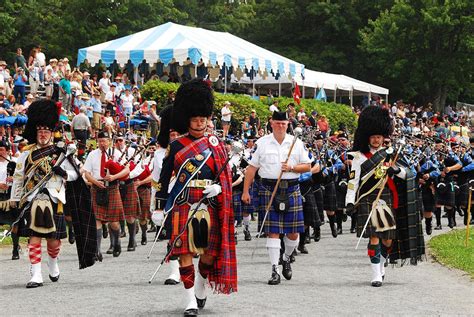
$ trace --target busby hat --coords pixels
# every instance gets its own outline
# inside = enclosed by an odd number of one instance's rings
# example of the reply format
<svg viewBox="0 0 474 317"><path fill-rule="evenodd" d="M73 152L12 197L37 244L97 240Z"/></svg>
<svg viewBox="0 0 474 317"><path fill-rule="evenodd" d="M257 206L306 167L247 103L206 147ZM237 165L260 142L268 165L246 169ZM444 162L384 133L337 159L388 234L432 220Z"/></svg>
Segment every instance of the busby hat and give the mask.
<svg viewBox="0 0 474 317"><path fill-rule="evenodd" d="M356 151L360 151L364 153L369 152L369 137L374 135L378 135L387 136L391 135L393 131L393 126L388 110L381 108L377 106L367 106L361 113L358 120L358 126L355 132L353 150Z"/></svg>
<svg viewBox="0 0 474 317"><path fill-rule="evenodd" d="M31 144L36 143L37 131L43 129L54 131L56 128L59 121L59 112L61 109L54 101L50 100L42 99L43 100L34 101L29 107L27 113L28 120L25 126L25 129L23 133L23 137Z"/></svg>
<svg viewBox="0 0 474 317"><path fill-rule="evenodd" d="M212 91L209 85L203 79L193 79L181 85L178 89L172 110L172 122L171 127L179 133L182 134L188 132L189 122L190 118L195 117L211 117L214 107L214 99Z"/></svg>
<svg viewBox="0 0 474 317"><path fill-rule="evenodd" d="M110 134L106 131L100 131L98 134L98 138L110 138Z"/></svg>
<svg viewBox="0 0 474 317"><path fill-rule="evenodd" d="M170 131L173 106L169 105L167 106L161 110L160 115L161 120L160 121L160 130L157 139L158 144L163 148L164 148L168 147L169 143L169 135Z"/></svg>

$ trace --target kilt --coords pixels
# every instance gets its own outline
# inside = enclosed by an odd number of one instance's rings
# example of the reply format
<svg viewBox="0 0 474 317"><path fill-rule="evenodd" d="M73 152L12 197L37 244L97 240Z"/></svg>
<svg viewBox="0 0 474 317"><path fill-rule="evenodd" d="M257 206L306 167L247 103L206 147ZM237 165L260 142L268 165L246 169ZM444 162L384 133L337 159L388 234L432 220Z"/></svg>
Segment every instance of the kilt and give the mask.
<svg viewBox="0 0 474 317"><path fill-rule="evenodd" d="M46 234L39 233L32 230L29 227L31 220L31 214L29 210L23 216L18 223L18 235L22 237L31 237L31 236L44 238L49 239L54 239L58 240L63 239L67 237L66 227L66 223L65 219L64 214L57 214L57 204L51 201L53 208L53 219L56 227L56 231Z"/></svg>
<svg viewBox="0 0 474 317"><path fill-rule="evenodd" d="M137 186L137 191L139 200L140 214L140 220L145 220L150 219L150 215L151 193L151 187L149 186L139 186L138 188Z"/></svg>
<svg viewBox="0 0 474 317"><path fill-rule="evenodd" d="M371 193L365 197L361 199L357 208L357 212L358 216L357 221L357 237L361 236L363 229L372 208L372 204L375 200L379 191L379 187ZM381 232L376 232L374 227L371 225L371 221L369 221L366 229L363 236L365 238L373 237L377 237L381 239L396 239L396 229L388 230ZM390 189L386 185L380 198L386 202L388 206L392 207L392 201ZM395 210L392 209L392 211L395 217Z"/></svg>
<svg viewBox="0 0 474 317"><path fill-rule="evenodd" d="M422 186L421 189L421 193L423 205L423 211L426 212L433 212L435 208L435 195L433 191L432 187Z"/></svg>
<svg viewBox="0 0 474 317"><path fill-rule="evenodd" d="M319 218L319 225L321 221L321 219L324 219L324 198L323 191L322 187L317 188L313 187L313 194L315 198L316 205Z"/></svg>
<svg viewBox="0 0 474 317"><path fill-rule="evenodd" d="M107 187L108 194L108 198L109 202L107 207L100 206L96 204L97 189L96 185L91 187L91 192L92 208L96 217L96 221L109 222L117 222L124 219L123 212L123 206L122 201L120 195L119 188L118 184Z"/></svg>
<svg viewBox="0 0 474 317"><path fill-rule="evenodd" d="M304 225L307 226L313 226L316 220L316 216L318 220L319 219L319 215L317 215L318 211L316 203L315 197L312 190L311 182L310 181L308 186L303 183L300 185L301 193L304 199L303 205Z"/></svg>
<svg viewBox="0 0 474 317"><path fill-rule="evenodd" d="M299 188L299 184L290 186L286 189L278 189L276 195L278 196L282 190L286 191L287 195L289 198L289 210L283 213L275 211L273 206L271 206L266 220L264 224L263 232L268 233L278 233L283 234L304 232L304 219L302 201L302 197ZM265 214L265 209L271 197L273 189L273 186L261 184L258 197L259 197L259 218L262 217L262 221Z"/></svg>
<svg viewBox="0 0 474 317"><path fill-rule="evenodd" d="M131 182L121 185L120 186L120 192L122 200L124 217L126 218L133 218L138 217L140 213L139 204L139 200L137 191L134 182L130 181Z"/></svg>
<svg viewBox="0 0 474 317"><path fill-rule="evenodd" d="M457 198L458 200L459 206L466 208L468 207L469 191L469 186L468 182L467 182L460 185L460 192ZM472 196L471 201L474 201L474 197L473 198Z"/></svg>
<svg viewBox="0 0 474 317"><path fill-rule="evenodd" d="M171 241L175 241L174 240L184 227L187 221L190 207L190 204L196 203L203 197L202 193L203 189L197 188L188 188L188 200L179 205L175 205L172 210L172 214L170 214L172 228ZM214 207L206 203L210 216L211 225L210 223L209 234L208 247L206 250L206 254L217 257L219 254L221 245L221 235L218 212ZM181 247L175 246L172 251L171 255L191 254L188 248L188 230L186 229L180 238L181 242Z"/></svg>
<svg viewBox="0 0 474 317"><path fill-rule="evenodd" d="M238 191L236 191L232 193L233 204L234 218L235 221L241 221L243 216L242 211L243 213L243 205L244 205L241 200L242 194L242 192Z"/></svg>
<svg viewBox="0 0 474 317"><path fill-rule="evenodd" d="M446 185L448 186L448 190L444 193L440 193L436 190L435 197L436 205L441 206L455 207L455 193L452 187L453 182L447 182Z"/></svg>
<svg viewBox="0 0 474 317"><path fill-rule="evenodd" d="M242 207L242 212L246 214L253 214L257 208L257 207L254 206L258 206L258 198L257 200L258 194L258 189L254 182L251 186L249 190L249 194L251 199L251 203L249 204L241 203Z"/></svg>
<svg viewBox="0 0 474 317"><path fill-rule="evenodd" d="M336 211L337 204L336 189L334 181L330 181L330 182L324 185L324 210L329 211Z"/></svg>

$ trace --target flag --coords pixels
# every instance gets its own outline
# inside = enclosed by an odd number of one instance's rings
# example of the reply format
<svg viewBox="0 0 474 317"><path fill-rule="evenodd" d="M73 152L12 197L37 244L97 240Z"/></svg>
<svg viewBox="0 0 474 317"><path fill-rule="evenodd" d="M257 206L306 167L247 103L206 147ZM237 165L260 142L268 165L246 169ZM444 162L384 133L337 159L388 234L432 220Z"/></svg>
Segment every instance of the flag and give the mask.
<svg viewBox="0 0 474 317"><path fill-rule="evenodd" d="M316 100L325 101L327 101L327 97L324 89L322 88L321 88L318 93L315 97Z"/></svg>
<svg viewBox="0 0 474 317"><path fill-rule="evenodd" d="M301 95L298 84L295 81L295 86L293 94L294 101L295 101L299 106L301 101L300 98L301 100Z"/></svg>

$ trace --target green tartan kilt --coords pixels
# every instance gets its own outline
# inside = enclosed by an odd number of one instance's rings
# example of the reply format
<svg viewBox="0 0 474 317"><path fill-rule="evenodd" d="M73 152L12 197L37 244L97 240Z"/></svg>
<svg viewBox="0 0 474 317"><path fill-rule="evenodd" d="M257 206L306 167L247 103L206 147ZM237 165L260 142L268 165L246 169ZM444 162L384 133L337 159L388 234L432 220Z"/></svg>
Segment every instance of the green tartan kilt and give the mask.
<svg viewBox="0 0 474 317"><path fill-rule="evenodd" d="M357 206L357 212L358 216L357 221L357 237L361 236L363 229L372 208L372 204L375 200L378 194L380 188L378 188L362 199ZM388 230L381 232L376 232L370 221L369 221L366 229L363 236L365 238L376 237L387 240L396 238L396 229ZM386 202L388 206L392 206L392 201L391 192L387 185L384 189L380 198ZM395 217L395 210L392 209L392 211Z"/></svg>

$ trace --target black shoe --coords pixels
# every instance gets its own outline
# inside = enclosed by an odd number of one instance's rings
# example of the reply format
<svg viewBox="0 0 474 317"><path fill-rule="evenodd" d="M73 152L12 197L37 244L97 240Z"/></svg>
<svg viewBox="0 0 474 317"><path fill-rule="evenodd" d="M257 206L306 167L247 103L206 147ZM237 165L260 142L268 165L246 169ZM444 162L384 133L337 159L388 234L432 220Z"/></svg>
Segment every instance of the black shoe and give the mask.
<svg viewBox="0 0 474 317"><path fill-rule="evenodd" d="M345 222L346 222L348 218L347 214L344 213L342 216L342 221Z"/></svg>
<svg viewBox="0 0 474 317"><path fill-rule="evenodd" d="M207 297L203 299L200 299L196 297L197 305L199 309L203 309L204 308L206 303Z"/></svg>
<svg viewBox="0 0 474 317"><path fill-rule="evenodd" d="M350 233L356 233L356 229L355 228L351 228L350 231Z"/></svg>
<svg viewBox="0 0 474 317"><path fill-rule="evenodd" d="M373 281L375 282L371 282L371 285L374 287L380 287L382 286L382 282L378 281Z"/></svg>
<svg viewBox="0 0 474 317"><path fill-rule="evenodd" d="M106 254L113 254L114 249L115 248L111 245L107 251L106 250Z"/></svg>
<svg viewBox="0 0 474 317"><path fill-rule="evenodd" d="M244 240L247 241L251 241L252 239L251 235L249 230L245 230L243 231L244 235Z"/></svg>
<svg viewBox="0 0 474 317"><path fill-rule="evenodd" d="M121 253L121 247L120 245L116 245L115 247L114 245L113 252L113 257L118 257Z"/></svg>
<svg viewBox="0 0 474 317"><path fill-rule="evenodd" d="M331 233L334 238L337 238L337 233L338 235L337 229L335 224L330 224L331 232Z"/></svg>
<svg viewBox="0 0 474 317"><path fill-rule="evenodd" d="M50 275L49 276L50 280L53 282L57 282L59 279L60 275L59 275L55 277L54 277Z"/></svg>
<svg viewBox="0 0 474 317"><path fill-rule="evenodd" d="M106 239L108 236L108 230L107 225L104 225L103 223L102 228L102 235L103 239Z"/></svg>
<svg viewBox="0 0 474 317"><path fill-rule="evenodd" d="M43 283L32 282L28 282L26 285L26 288L35 288L43 286Z"/></svg>
<svg viewBox="0 0 474 317"><path fill-rule="evenodd" d="M442 225L438 225L433 229L436 230L442 230Z"/></svg>
<svg viewBox="0 0 474 317"><path fill-rule="evenodd" d="M457 208L457 213L458 211L459 216L463 217L464 215L463 209L461 208Z"/></svg>
<svg viewBox="0 0 474 317"><path fill-rule="evenodd" d="M141 240L141 245L147 245L147 238L146 234L143 234Z"/></svg>
<svg viewBox="0 0 474 317"><path fill-rule="evenodd" d="M120 238L122 238L126 237L126 232L125 231L121 231L120 234Z"/></svg>
<svg viewBox="0 0 474 317"><path fill-rule="evenodd" d="M297 249L303 254L308 254L308 251L305 245L304 244L300 244Z"/></svg>
<svg viewBox="0 0 474 317"><path fill-rule="evenodd" d="M180 282L170 278L169 278L165 280L164 285L176 285L180 283Z"/></svg>
<svg viewBox="0 0 474 317"><path fill-rule="evenodd" d="M18 247L19 248L14 248L12 252L12 260L18 260L20 258L19 253L20 248Z"/></svg>
<svg viewBox="0 0 474 317"><path fill-rule="evenodd" d="M151 226L147 231L148 232L157 232L157 229L155 225L153 223Z"/></svg>
<svg viewBox="0 0 474 317"><path fill-rule="evenodd" d="M128 244L127 251L131 252L135 251L136 247L135 249L135 243L132 242Z"/></svg>
<svg viewBox="0 0 474 317"><path fill-rule="evenodd" d="M321 237L321 231L319 227L317 228L315 228L314 231L314 238L315 242L316 242L320 241Z"/></svg>
<svg viewBox="0 0 474 317"><path fill-rule="evenodd" d="M452 229L454 226L453 218L452 217L448 217L448 227Z"/></svg>
<svg viewBox="0 0 474 317"><path fill-rule="evenodd" d="M337 233L338 235L343 233L342 230L342 228L338 228L337 231Z"/></svg>
<svg viewBox="0 0 474 317"><path fill-rule="evenodd" d="M281 278L276 269L276 266L273 266L272 270L272 274L270 279L268 280L268 284L271 285L276 285L280 284L281 280Z"/></svg>
<svg viewBox="0 0 474 317"><path fill-rule="evenodd" d="M198 309L190 308L192 309L188 309L184 311L184 316L198 316Z"/></svg>
<svg viewBox="0 0 474 317"><path fill-rule="evenodd" d="M282 266L283 264L282 274L285 278L287 280L291 280L292 276L292 272L291 265L290 261L287 261L283 260Z"/></svg>
<svg viewBox="0 0 474 317"><path fill-rule="evenodd" d="M96 260L100 262L104 261L103 260L103 256L101 252L98 252L96 255Z"/></svg>
<svg viewBox="0 0 474 317"><path fill-rule="evenodd" d="M237 223L235 227L242 227L242 221L240 220L241 221L237 221Z"/></svg>

